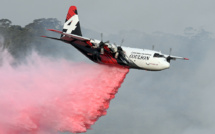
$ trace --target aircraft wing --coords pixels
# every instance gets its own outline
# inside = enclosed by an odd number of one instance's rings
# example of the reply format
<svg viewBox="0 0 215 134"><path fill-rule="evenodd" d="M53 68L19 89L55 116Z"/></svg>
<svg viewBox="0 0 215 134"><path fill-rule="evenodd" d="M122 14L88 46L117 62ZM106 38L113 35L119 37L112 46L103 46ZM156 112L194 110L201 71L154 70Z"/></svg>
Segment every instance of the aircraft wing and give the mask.
<svg viewBox="0 0 215 134"><path fill-rule="evenodd" d="M56 30L52 29L48 29L46 30L51 31L62 35L62 37L58 39L58 38L44 36L40 36L43 37L48 38L56 40L59 40L70 44L73 43L80 44L78 45L85 46L92 46L91 42L90 44L90 40L91 39L87 38L73 34L68 34L61 31Z"/></svg>
<svg viewBox="0 0 215 134"><path fill-rule="evenodd" d="M187 58L181 57L170 55L164 55L164 57L168 58L168 57L174 60L179 59L186 60L190 60Z"/></svg>
<svg viewBox="0 0 215 134"><path fill-rule="evenodd" d="M60 38L63 39L67 39L63 37L65 37L65 36L76 40L83 41L91 41L89 40L91 39L87 38L73 34L68 34L61 31L56 30L52 29L48 29L46 30L50 31L61 34L61 35L65 35Z"/></svg>
<svg viewBox="0 0 215 134"><path fill-rule="evenodd" d="M40 36L42 37L51 39L63 41L61 39L52 37L44 36Z"/></svg>

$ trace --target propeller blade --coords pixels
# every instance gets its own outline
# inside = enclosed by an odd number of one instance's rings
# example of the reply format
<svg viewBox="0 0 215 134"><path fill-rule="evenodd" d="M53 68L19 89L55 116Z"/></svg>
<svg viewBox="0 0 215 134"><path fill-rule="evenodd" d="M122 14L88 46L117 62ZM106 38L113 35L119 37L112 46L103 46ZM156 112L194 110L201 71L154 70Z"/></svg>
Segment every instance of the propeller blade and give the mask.
<svg viewBox="0 0 215 134"><path fill-rule="evenodd" d="M172 52L172 48L170 48L169 56L170 56Z"/></svg>
<svg viewBox="0 0 215 134"><path fill-rule="evenodd" d="M124 37L121 42L121 46L120 44L121 47L124 41Z"/></svg>
<svg viewBox="0 0 215 134"><path fill-rule="evenodd" d="M101 33L101 40L103 43L103 33Z"/></svg>
<svg viewBox="0 0 215 134"><path fill-rule="evenodd" d="M101 32L101 42L99 44L100 50L100 54L104 54L104 47L105 43L103 41L103 34Z"/></svg>

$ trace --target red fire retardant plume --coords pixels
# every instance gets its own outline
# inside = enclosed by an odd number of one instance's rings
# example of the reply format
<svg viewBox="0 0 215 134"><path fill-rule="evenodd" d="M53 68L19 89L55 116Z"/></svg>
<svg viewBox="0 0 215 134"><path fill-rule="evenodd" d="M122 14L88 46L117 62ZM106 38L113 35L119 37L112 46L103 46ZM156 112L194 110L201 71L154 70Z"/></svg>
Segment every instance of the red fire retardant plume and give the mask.
<svg viewBox="0 0 215 134"><path fill-rule="evenodd" d="M113 99L129 70L127 68L117 67L111 67L103 65L82 63L75 63L63 60L50 59L38 56L37 54L33 54L25 64L12 66L8 57L11 57L7 54L1 53L0 66L0 134L50 134L68 131L74 133L86 132L97 120L100 117L106 115L106 111L109 106L110 100Z"/></svg>

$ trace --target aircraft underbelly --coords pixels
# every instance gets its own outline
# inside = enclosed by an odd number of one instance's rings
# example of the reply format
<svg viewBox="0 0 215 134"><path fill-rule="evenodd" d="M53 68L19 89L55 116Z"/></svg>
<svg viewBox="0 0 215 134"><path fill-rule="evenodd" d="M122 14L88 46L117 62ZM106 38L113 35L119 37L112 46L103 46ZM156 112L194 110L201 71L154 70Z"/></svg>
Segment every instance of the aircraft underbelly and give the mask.
<svg viewBox="0 0 215 134"><path fill-rule="evenodd" d="M126 62L127 61L124 61L119 58L117 59L116 59L112 57L114 56L109 53L100 54L100 52L98 50L86 47L87 46L82 46L78 44L72 43L70 44L75 47L77 49L87 57L94 62L102 64L120 65L124 66L128 66Z"/></svg>

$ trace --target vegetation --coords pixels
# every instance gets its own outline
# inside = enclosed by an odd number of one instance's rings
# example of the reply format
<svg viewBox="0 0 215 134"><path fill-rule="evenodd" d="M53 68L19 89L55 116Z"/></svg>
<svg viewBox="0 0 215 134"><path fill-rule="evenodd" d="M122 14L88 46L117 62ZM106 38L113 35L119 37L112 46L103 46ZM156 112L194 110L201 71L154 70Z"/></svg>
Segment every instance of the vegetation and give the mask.
<svg viewBox="0 0 215 134"><path fill-rule="evenodd" d="M34 49L37 51L42 53L43 47L48 47L43 45L48 42L47 41L47 40L40 37L42 35L46 35L46 29L58 29L58 30L62 28L60 21L57 20L52 18L46 19L42 18L44 19L37 19L32 22L24 27L22 27L18 25L12 25L12 23L10 20L6 19L1 19L0 22L0 35L4 37L4 41L3 48L8 50L12 55L15 59L21 59L23 58Z"/></svg>

